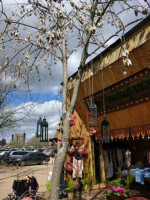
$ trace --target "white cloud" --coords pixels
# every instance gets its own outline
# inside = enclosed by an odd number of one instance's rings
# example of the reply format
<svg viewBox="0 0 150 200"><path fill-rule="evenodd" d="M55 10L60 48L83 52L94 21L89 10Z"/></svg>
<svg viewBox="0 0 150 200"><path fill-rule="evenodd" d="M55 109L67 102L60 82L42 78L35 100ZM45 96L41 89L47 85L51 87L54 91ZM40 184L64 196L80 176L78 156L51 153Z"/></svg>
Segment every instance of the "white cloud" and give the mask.
<svg viewBox="0 0 150 200"><path fill-rule="evenodd" d="M68 72L69 76L76 72L78 67L79 67L79 64L81 56L80 52L77 52L73 54L72 55L69 59L68 62Z"/></svg>
<svg viewBox="0 0 150 200"><path fill-rule="evenodd" d="M60 117L61 110L62 104L60 101L48 101L50 102L45 102L42 104L35 103L31 110L30 111L29 115L23 120L18 122L18 127L15 128L15 130L12 130L6 133L6 135L0 135L0 139L5 138L9 141L11 140L11 135L17 133L26 133L26 135L27 139L28 139L34 136L36 132L37 124L37 122L40 116L43 118L45 117L49 125L48 129L49 137L53 137L56 132L56 128L57 129ZM21 118L19 117L23 114L18 113L17 115L16 113L16 118ZM30 102L29 102L24 105L30 105ZM19 107L18 105L17 107Z"/></svg>

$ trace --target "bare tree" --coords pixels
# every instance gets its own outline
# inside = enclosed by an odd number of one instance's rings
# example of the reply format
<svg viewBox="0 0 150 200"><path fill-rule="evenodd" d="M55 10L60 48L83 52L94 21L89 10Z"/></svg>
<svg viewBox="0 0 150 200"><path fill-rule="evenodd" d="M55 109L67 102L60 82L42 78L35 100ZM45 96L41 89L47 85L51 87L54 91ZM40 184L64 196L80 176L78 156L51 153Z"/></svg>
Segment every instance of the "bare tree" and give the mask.
<svg viewBox="0 0 150 200"><path fill-rule="evenodd" d="M29 115L30 110L31 110L34 103L32 102L29 104L22 103L21 106L14 105L17 100L18 102L18 98L20 94L24 93L24 94L29 92L28 88L29 87L25 87L23 82L19 80L20 79L16 76L18 73L18 69L13 65L7 69L6 68L5 64L3 62L0 67L0 134L4 134L10 130L14 129L17 125L18 121L22 120L27 116ZM26 85L27 86L27 82Z"/></svg>
<svg viewBox="0 0 150 200"><path fill-rule="evenodd" d="M131 0L77 0L79 1L72 0L68 1L58 0L32 0L24 1L24 3L17 3L18 9L10 15L6 15L5 11L6 7L1 0L1 23L5 24L4 28L1 32L1 50L5 51L7 43L15 42L15 52L12 57L8 55L7 59L6 68L10 65L13 59L20 54L21 58L17 65L18 68L24 68L29 71L36 70L37 77L39 74L39 68L45 64L51 76L51 68L60 62L63 70L62 110L63 126L62 146L59 150L53 171L50 199L55 200L59 199L59 184L62 167L66 157L69 140L70 130L68 121L70 116L74 111L79 88L87 60L102 50L107 47L108 43L111 39L119 37L122 42L122 50L123 64L129 67L133 63L129 58L129 53L125 42L124 33L129 26L141 20L148 14L150 5L148 0ZM67 106L68 82L68 60L76 51L80 51L80 60L76 77L76 82L73 91L69 106ZM126 15L125 19L122 18Z"/></svg>

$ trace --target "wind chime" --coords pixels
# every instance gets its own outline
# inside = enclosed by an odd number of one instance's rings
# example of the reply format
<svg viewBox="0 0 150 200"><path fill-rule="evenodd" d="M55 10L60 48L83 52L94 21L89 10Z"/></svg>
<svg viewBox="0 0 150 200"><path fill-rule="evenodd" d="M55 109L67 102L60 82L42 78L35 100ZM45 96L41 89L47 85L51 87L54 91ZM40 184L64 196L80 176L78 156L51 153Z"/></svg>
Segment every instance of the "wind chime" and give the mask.
<svg viewBox="0 0 150 200"><path fill-rule="evenodd" d="M90 127L96 127L97 125L97 105L96 104L92 102L89 106L90 114L90 119L89 124L90 122Z"/></svg>
<svg viewBox="0 0 150 200"><path fill-rule="evenodd" d="M103 95L103 111L104 117L102 121L101 122L101 126L102 138L102 142L105 141L106 142L110 140L110 127L109 126L110 124L106 117L105 112L106 114L105 107L105 98L104 93L105 95L104 91L103 80L103 70L102 72L102 81Z"/></svg>
<svg viewBox="0 0 150 200"><path fill-rule="evenodd" d="M95 134L96 132L97 131L93 128L97 126L97 106L94 102L92 96L91 97L89 106L89 110L90 112L88 113L89 119L89 132L91 136ZM91 73L92 77L92 82L91 86L92 84L92 89L91 93L93 94L93 72Z"/></svg>

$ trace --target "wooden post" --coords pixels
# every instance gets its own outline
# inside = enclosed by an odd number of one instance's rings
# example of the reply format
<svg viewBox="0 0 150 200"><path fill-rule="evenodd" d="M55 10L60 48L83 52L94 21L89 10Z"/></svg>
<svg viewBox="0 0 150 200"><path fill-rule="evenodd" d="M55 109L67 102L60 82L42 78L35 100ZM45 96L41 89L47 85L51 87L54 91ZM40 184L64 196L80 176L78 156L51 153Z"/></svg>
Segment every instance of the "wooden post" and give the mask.
<svg viewBox="0 0 150 200"><path fill-rule="evenodd" d="M100 169L101 177L101 181L102 183L106 183L105 169L104 163L103 154L102 142L100 140L100 146L99 144L100 151L99 149L100 155L100 168L101 170Z"/></svg>
<svg viewBox="0 0 150 200"><path fill-rule="evenodd" d="M95 171L94 162L93 151L93 147L91 139L89 142L89 162L90 160L89 164L90 162L90 167L91 175L92 185L96 184L95 183Z"/></svg>

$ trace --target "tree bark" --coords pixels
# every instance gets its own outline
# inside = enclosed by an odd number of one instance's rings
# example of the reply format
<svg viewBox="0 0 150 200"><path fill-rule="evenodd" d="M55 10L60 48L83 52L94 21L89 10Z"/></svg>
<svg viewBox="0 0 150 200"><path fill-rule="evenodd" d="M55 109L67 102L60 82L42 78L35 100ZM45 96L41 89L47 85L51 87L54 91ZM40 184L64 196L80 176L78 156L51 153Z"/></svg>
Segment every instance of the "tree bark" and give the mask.
<svg viewBox="0 0 150 200"><path fill-rule="evenodd" d="M67 113L65 118L64 119L63 133L62 140L62 146L59 150L57 154L57 155L54 165L52 179L51 191L50 195L48 199L51 200L58 200L59 198L60 179L61 175L62 167L64 164L65 159L67 154L67 152L69 141L69 133L70 131L68 122L69 114L70 113Z"/></svg>
<svg viewBox="0 0 150 200"><path fill-rule="evenodd" d="M62 55L63 73L63 92L62 110L63 130L62 141L62 145L57 154L53 170L52 180L51 191L49 198L51 200L58 200L59 198L60 179L61 175L62 168L64 164L67 153L69 143L70 129L68 121L69 119L70 114L69 109L67 112L67 87L68 81L67 62L66 49L66 45L65 36L62 41Z"/></svg>

